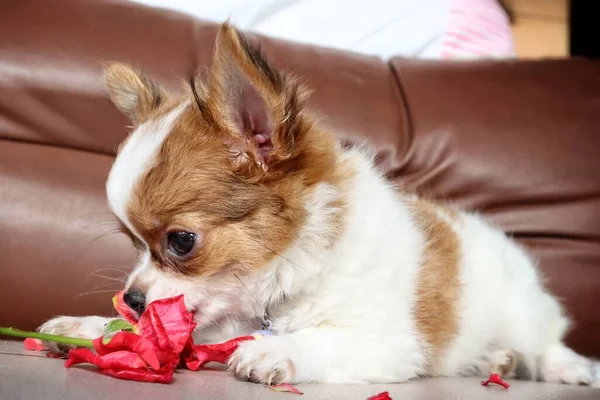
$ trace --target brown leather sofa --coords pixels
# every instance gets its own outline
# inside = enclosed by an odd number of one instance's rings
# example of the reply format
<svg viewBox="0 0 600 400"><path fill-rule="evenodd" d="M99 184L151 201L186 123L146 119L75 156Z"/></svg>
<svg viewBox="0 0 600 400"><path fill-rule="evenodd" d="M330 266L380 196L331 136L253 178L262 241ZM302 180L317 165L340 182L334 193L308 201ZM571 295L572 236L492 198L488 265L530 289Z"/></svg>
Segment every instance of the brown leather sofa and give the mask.
<svg viewBox="0 0 600 400"><path fill-rule="evenodd" d="M600 62L581 59L536 61L427 62L397 58L387 62L360 55L262 38L264 49L277 66L295 71L315 90L310 104L339 135L350 143L366 140L378 149L380 166L401 186L481 212L528 247L539 260L551 290L561 297L575 324L567 340L578 352L600 357L600 312L597 308L600 279ZM103 59L131 62L172 90L180 90L180 79L208 66L217 27L183 15L120 1L60 0L24 0L3 3L0 13L0 305L0 325L31 329L54 315L111 314L110 298L133 263L133 251L125 236L110 234L116 226L105 204L104 183L117 146L127 133L127 120L109 103L100 73ZM0 398L100 398L107 393L128 393L129 398L178 394L182 398L269 398L283 395L236 381L221 372L180 373L171 387L134 384L100 376L85 370L65 370L58 361L37 357L21 357L20 343L0 341ZM385 389L399 398L483 398L497 395L472 378L430 380L401 385L354 386L303 385L307 398L364 398ZM555 385L515 382L504 398L600 398L600 390Z"/></svg>

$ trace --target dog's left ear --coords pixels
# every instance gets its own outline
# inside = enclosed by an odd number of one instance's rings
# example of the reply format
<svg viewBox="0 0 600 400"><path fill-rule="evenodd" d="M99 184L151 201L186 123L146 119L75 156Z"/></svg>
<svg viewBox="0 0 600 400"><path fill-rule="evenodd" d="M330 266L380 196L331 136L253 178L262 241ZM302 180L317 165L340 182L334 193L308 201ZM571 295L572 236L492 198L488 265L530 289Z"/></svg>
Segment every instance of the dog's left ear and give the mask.
<svg viewBox="0 0 600 400"><path fill-rule="evenodd" d="M264 175L276 169L278 165L292 159L299 150L302 134L305 129L302 114L306 93L295 79L272 68L263 55L259 47L253 44L226 22L221 27L218 33L214 56L208 82L206 107L209 111L212 119L226 135L225 139L232 155L236 169L249 177Z"/></svg>
<svg viewBox="0 0 600 400"><path fill-rule="evenodd" d="M163 90L144 75L141 71L137 70L126 64L115 62L105 62L104 67L104 77L107 85L110 98L119 110L137 124L143 123L148 117L160 104L164 100L165 94Z"/></svg>

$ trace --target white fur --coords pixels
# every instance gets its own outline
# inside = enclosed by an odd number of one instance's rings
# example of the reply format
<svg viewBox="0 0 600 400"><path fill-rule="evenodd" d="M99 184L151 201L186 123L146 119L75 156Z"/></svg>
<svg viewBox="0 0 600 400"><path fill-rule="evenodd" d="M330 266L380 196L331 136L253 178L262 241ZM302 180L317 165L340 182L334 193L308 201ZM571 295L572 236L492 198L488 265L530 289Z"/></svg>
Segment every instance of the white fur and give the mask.
<svg viewBox="0 0 600 400"><path fill-rule="evenodd" d="M145 122L136 128L127 139L112 167L106 185L106 189L109 206L117 217L125 224L130 231L143 241L142 237L137 232L130 222L127 213L130 199L138 181L151 167L156 155L172 128L176 120L189 105L189 103L182 103L162 118Z"/></svg>
<svg viewBox="0 0 600 400"><path fill-rule="evenodd" d="M230 367L237 375L268 383L278 374L285 380L331 382L401 382L425 374L426 347L416 328L413 310L416 299L416 283L425 248L425 239L410 211L410 197L402 197L375 168L371 158L356 150L339 152L339 162L351 165L355 172L351 182L343 188L321 183L305 200L308 218L295 243L283 254L253 276L245 276L242 283L227 276L190 280L159 270L148 255L143 255L127 286L138 283L148 288L147 302L183 293L189 309L198 310L196 340L218 341L251 331L262 314L268 312L275 336L244 343L231 360ZM592 363L562 345L562 340L568 324L557 301L544 290L539 274L529 256L504 234L473 214L459 213L457 218L443 212L439 217L450 223L460 241L459 280L461 284L458 333L437 368L439 375L486 374L488 360L496 358L497 349L515 352L534 378L557 382L590 384L592 380ZM140 127L129 140L115 162L107 187L110 204L121 219L126 222L126 207L136 181L151 164L153 157L182 108L178 108L162 120ZM342 215L347 224L343 233L335 242L330 242L330 226L341 210L331 204L342 198L347 207Z"/></svg>

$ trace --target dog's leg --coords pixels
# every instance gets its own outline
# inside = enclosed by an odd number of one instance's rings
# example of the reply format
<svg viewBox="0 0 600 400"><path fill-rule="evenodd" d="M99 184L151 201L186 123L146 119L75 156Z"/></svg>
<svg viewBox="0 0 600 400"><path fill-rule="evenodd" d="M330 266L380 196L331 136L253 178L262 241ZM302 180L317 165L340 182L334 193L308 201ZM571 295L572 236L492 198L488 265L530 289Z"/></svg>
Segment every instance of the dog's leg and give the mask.
<svg viewBox="0 0 600 400"><path fill-rule="evenodd" d="M80 317L59 316L48 321L39 327L38 331L42 333L88 339L95 339L103 335L105 323L118 318L109 318L96 316ZM74 347L72 345L58 344L54 342L44 342L47 348L54 352L65 352Z"/></svg>
<svg viewBox="0 0 600 400"><path fill-rule="evenodd" d="M261 339L242 343L229 362L228 367L238 378L264 384L312 382L351 383L378 382L401 382L416 377L424 361L416 345L416 340L408 337L404 339L396 334L377 334L333 328L313 328L279 336L268 336Z"/></svg>
<svg viewBox="0 0 600 400"><path fill-rule="evenodd" d="M566 346L562 343L558 343L548 347L546 352L540 361L541 377L543 381L569 384L576 385L591 385L594 381L594 365L592 361L578 354Z"/></svg>
<svg viewBox="0 0 600 400"><path fill-rule="evenodd" d="M489 352L486 357L488 365L488 372L491 374L498 374L504 378L513 378L515 375L517 364L517 355L513 351L506 349L496 349Z"/></svg>

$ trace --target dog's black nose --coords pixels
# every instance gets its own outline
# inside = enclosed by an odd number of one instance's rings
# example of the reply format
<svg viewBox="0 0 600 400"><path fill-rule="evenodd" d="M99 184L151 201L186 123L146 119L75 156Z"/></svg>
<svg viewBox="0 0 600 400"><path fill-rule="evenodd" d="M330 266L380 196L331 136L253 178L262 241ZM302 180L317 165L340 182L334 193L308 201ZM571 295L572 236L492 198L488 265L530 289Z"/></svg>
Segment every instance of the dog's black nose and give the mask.
<svg viewBox="0 0 600 400"><path fill-rule="evenodd" d="M146 300L145 298L145 294L140 291L136 290L132 290L126 292L123 297L124 302L133 310L141 314L142 314L145 308L145 304Z"/></svg>

